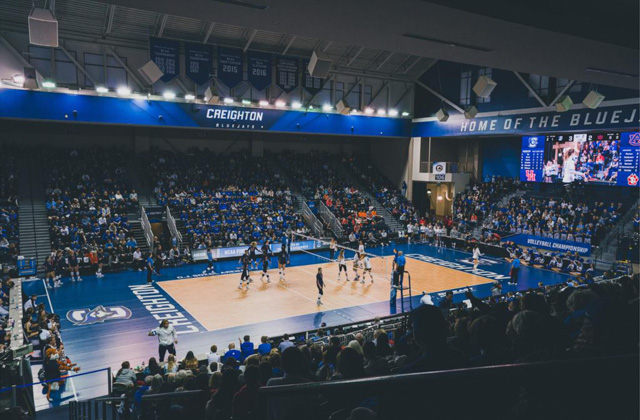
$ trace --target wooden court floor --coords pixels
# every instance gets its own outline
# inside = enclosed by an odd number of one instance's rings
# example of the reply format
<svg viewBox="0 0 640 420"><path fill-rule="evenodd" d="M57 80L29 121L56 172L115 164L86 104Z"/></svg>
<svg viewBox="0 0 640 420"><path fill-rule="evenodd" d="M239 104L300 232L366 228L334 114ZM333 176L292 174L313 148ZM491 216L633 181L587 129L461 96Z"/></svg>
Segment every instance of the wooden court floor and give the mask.
<svg viewBox="0 0 640 420"><path fill-rule="evenodd" d="M325 311L357 306L389 300L390 288L389 280L382 272L374 273L374 284L368 278L365 284L344 281L344 276L337 282L337 263L331 263L299 266L287 267L285 281L279 282L277 268L270 270L271 283L261 282L259 271L252 272L251 276L253 280L248 291L238 289L240 273L159 282L157 285L163 289L180 305L210 331ZM412 289L414 296L424 291L430 293L451 289L488 283L490 279L414 259L407 258L407 270L411 273ZM317 292L315 277L318 267L323 267L325 286L322 306L316 306ZM353 280L353 274L349 263L349 278Z"/></svg>

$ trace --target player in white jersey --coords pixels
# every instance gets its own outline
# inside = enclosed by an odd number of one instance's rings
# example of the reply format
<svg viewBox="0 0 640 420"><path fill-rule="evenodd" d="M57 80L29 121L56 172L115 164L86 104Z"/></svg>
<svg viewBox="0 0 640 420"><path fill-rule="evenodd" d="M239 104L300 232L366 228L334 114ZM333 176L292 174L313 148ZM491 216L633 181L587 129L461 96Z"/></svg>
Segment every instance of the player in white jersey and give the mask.
<svg viewBox="0 0 640 420"><path fill-rule="evenodd" d="M358 253L358 254L363 255L365 251L365 249L362 239L360 242L359 240Z"/></svg>
<svg viewBox="0 0 640 420"><path fill-rule="evenodd" d="M364 269L363 270L363 275L361 283L364 284L366 275L368 274L372 284L374 281L374 279L372 275L372 267L370 259L367 255L362 255L362 258L361 258Z"/></svg>
<svg viewBox="0 0 640 420"><path fill-rule="evenodd" d="M360 277L358 271L360 264L360 254L358 253L357 252L354 256L353 260L353 264L352 268L354 273L355 279L354 277L354 282L357 282Z"/></svg>
<svg viewBox="0 0 640 420"><path fill-rule="evenodd" d="M474 248L473 251L473 270L477 270L477 269L479 262L480 256L483 255L480 251L480 250L477 244Z"/></svg>
<svg viewBox="0 0 640 420"><path fill-rule="evenodd" d="M346 260L344 254L344 250L341 250L337 258L339 270L338 277L338 282L340 279L342 271L344 271L346 280L349 281L348 274L347 265Z"/></svg>

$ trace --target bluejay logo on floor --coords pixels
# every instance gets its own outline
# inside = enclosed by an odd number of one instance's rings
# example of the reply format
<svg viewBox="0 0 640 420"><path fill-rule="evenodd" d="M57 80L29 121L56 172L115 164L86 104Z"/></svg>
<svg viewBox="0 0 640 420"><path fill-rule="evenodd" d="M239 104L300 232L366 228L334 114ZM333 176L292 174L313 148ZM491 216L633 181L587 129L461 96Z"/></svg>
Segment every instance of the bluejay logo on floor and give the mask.
<svg viewBox="0 0 640 420"><path fill-rule="evenodd" d="M71 310L67 312L66 316L69 321L75 325L89 325L97 323L101 323L107 320L112 320L129 319L132 314L131 310L123 306L111 306L105 307L100 305L92 309L81 309Z"/></svg>

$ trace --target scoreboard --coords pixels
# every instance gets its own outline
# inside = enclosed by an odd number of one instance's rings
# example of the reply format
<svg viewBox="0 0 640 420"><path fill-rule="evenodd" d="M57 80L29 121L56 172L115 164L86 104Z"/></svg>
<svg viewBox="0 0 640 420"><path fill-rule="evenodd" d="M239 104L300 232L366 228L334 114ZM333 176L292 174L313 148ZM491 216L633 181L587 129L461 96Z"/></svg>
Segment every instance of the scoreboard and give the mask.
<svg viewBox="0 0 640 420"><path fill-rule="evenodd" d="M640 132L629 132L621 133L609 132L607 133L576 133L533 136L526 136L522 138L522 144L520 164L520 180L526 182L573 182L566 179L604 185L635 186L640 185ZM569 177L564 176L568 169L574 174ZM564 161L571 158L571 162Z"/></svg>

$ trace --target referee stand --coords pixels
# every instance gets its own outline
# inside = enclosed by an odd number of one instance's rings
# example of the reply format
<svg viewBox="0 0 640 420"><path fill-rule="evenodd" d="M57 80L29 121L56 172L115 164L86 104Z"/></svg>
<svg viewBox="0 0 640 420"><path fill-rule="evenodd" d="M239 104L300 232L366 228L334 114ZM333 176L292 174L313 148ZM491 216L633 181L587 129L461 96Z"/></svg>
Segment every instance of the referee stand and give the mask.
<svg viewBox="0 0 640 420"><path fill-rule="evenodd" d="M397 292L400 291L401 306L401 310L404 314L405 310L405 291L408 291L409 307L409 311L413 311L412 296L411 277L410 272L404 270L404 274L407 278L407 286L405 287L404 276L401 282L398 273L395 269L392 274L391 285L390 300L390 304L393 310L396 308L396 304Z"/></svg>

